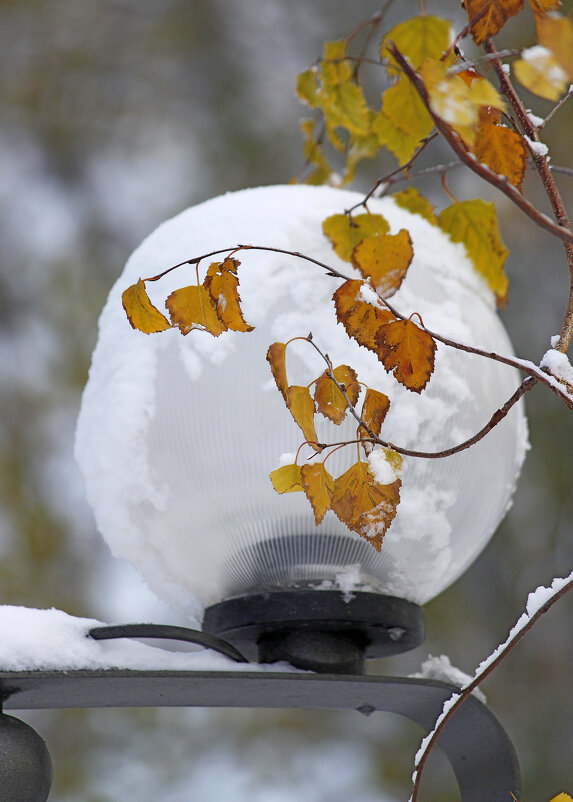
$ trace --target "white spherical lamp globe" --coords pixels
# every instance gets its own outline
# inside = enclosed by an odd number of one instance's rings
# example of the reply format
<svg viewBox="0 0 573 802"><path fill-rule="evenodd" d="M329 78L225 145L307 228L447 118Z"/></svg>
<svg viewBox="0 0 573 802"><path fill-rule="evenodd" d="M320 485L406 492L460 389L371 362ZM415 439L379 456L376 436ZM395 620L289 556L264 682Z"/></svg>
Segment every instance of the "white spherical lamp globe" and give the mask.
<svg viewBox="0 0 573 802"><path fill-rule="evenodd" d="M449 458L429 460L405 456L400 505L379 552L329 513L318 527L303 493L276 494L268 478L285 453L295 453L303 438L275 385L265 356L270 343L309 334L334 363L352 365L361 381L389 396L392 404L381 433L385 439L411 450L434 451L453 446L477 432L518 387L518 372L503 364L438 344L434 373L422 394L409 392L385 371L375 354L358 345L337 322L331 297L341 282L306 261L280 253L249 251L238 253L243 317L256 328L250 333L225 332L216 338L197 330L184 337L176 328L148 336L130 327L120 297L130 284L202 254L241 243L299 251L358 278L352 266L339 260L322 232L322 220L362 200L356 193L323 187L277 186L230 193L187 210L158 228L132 255L110 294L100 320L99 335L77 426L76 454L99 529L115 555L136 565L157 595L199 618L202 608L235 596L295 586L368 591L424 603L452 583L480 553L507 510L526 449L526 424L520 403L478 444ZM402 314L420 313L426 327L460 342L508 355L513 350L496 312L494 298L463 250L437 227L386 199L369 201L370 212L384 215L394 233L405 227L410 233L415 257L392 303ZM319 355L305 342L290 345L287 366L290 384L307 385L326 368ZM187 265L146 286L158 309L172 290L195 281L195 265ZM339 428L326 421L317 430L324 443L356 438L356 422L349 416ZM357 459L355 446L347 446L328 459L328 470L336 477Z"/></svg>

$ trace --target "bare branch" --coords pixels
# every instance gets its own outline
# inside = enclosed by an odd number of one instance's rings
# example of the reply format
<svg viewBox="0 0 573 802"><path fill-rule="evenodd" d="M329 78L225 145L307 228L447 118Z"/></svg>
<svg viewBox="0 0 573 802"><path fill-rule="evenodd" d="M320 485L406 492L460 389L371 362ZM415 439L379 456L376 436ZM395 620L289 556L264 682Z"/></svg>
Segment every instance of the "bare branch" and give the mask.
<svg viewBox="0 0 573 802"><path fill-rule="evenodd" d="M436 722L434 728L417 755L413 777L414 784L410 802L416 802L418 795L423 770L428 757L446 723L465 700L481 683L505 658L543 615L573 587L573 573L561 585L562 580L557 581L557 587L550 597L533 615L523 614L512 629L505 643L498 647L490 657L479 666L471 682L463 687L459 693L455 693L445 705L446 712L442 713Z"/></svg>

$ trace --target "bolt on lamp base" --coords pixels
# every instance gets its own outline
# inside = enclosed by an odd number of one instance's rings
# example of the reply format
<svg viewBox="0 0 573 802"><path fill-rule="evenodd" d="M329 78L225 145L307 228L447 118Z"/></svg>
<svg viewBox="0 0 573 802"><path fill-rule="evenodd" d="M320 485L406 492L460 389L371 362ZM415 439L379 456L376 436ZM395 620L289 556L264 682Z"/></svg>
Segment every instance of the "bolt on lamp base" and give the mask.
<svg viewBox="0 0 573 802"><path fill-rule="evenodd" d="M424 641L424 612L420 606L399 598L370 592L356 591L349 596L338 591L294 588L254 594L228 599L206 609L203 627L206 632L225 639L250 659L262 663L285 661L297 668L323 673L344 674L363 674L366 659L390 656L415 648Z"/></svg>

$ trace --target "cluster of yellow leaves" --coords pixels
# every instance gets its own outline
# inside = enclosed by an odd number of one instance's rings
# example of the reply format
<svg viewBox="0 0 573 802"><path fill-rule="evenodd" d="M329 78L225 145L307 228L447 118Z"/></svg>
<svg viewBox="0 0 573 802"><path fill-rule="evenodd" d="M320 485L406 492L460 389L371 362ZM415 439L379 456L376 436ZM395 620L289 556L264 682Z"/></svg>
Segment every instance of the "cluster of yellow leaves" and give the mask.
<svg viewBox="0 0 573 802"><path fill-rule="evenodd" d="M180 288L169 295L165 302L165 306L170 316L170 322L151 302L145 288L145 281L141 279L135 284L126 289L122 295L122 304L132 327L147 334L160 332L177 326L184 336L193 330L207 331L214 336L219 336L223 331L232 330L243 332L252 331L253 327L247 324L242 314L238 289L239 281L236 270L241 262L228 256L223 262L212 263L208 269L203 283Z"/></svg>
<svg viewBox="0 0 573 802"><path fill-rule="evenodd" d="M389 484L383 485L376 481L367 462L359 460L338 478L331 477L323 462L314 461L303 465L287 464L273 471L269 476L277 493L304 492L312 507L316 524L320 524L328 510L332 510L339 519L352 530L365 537L379 552L383 537L396 513L401 483L399 477ZM269 347L267 357L276 383L290 412L303 433L306 441L319 453L325 447L316 442L314 415L318 412L338 426L345 419L349 403L354 407L358 400L361 388L354 370L349 365L342 365L322 373L311 385L315 386L313 396L308 388L288 384L285 359L287 344L276 342ZM368 388L363 401L361 418L374 436L378 436L390 405L388 397L382 393ZM384 449L385 456L397 474L401 464L401 456L389 449ZM367 455L374 447L367 432L359 426L359 438Z"/></svg>

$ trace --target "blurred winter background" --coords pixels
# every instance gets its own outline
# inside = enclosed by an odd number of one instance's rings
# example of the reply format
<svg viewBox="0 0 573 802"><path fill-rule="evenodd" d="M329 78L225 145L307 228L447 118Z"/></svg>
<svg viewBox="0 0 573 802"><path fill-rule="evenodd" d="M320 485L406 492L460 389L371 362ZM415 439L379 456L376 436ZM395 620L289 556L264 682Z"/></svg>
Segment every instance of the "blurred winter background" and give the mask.
<svg viewBox="0 0 573 802"><path fill-rule="evenodd" d="M97 533L72 456L75 419L97 333L96 320L110 287L131 251L159 222L188 206L231 189L288 181L302 164L298 119L304 113L293 93L296 75L320 53L323 40L340 38L380 7L380 2L244 0L239 2L172 0L50 0L1 0L0 61L2 65L0 337L0 603L59 608L71 614L111 621L155 620L182 623L180 615L154 599L131 568L112 559ZM24 714L48 741L56 768L53 802L126 800L292 802L401 800L407 798L412 759L421 733L412 725L390 716L287 711L169 710L44 711ZM512 511L485 553L463 578L427 607L428 639L423 648L374 669L388 673L414 672L428 653L449 655L453 663L468 672L497 645L522 609L527 591L573 569L571 467L573 420L551 395L538 388L527 397L532 445ZM486 683L487 698L515 742L524 773L523 800L544 802L561 790L573 791L570 756L573 739L573 637L570 625L573 599L565 599L546 616ZM503 318L521 356L538 361L558 327L567 296L567 274L561 246L498 197L509 257L510 299ZM554 164L568 164L573 107L562 109L547 133ZM428 770L425 801L456 799L448 767L438 754ZM458 171L449 183L459 197L493 193ZM531 18L526 14L508 27L506 43L531 43ZM354 187L367 189L370 181L395 165L390 156L363 169ZM391 9L390 22L417 11L418 3L410 0ZM458 15L457 4L429 2L429 10ZM419 187L445 206L440 188L427 182ZM548 105L528 97L537 114L547 114ZM532 176L525 189L544 203ZM561 182L569 202L571 187Z"/></svg>

